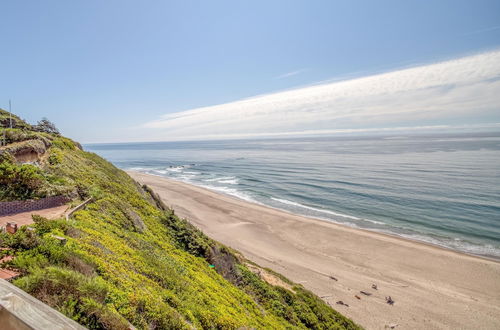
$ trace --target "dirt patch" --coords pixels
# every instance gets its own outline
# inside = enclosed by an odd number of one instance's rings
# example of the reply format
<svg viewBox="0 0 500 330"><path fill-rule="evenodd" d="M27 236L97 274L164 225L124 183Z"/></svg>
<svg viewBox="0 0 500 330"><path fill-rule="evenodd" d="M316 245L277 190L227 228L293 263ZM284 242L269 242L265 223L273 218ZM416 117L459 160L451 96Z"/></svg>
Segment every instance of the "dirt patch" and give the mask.
<svg viewBox="0 0 500 330"><path fill-rule="evenodd" d="M15 158L18 163L29 163L27 162L33 163L39 161L39 156L37 152L31 149L26 149L20 151L14 155Z"/></svg>
<svg viewBox="0 0 500 330"><path fill-rule="evenodd" d="M269 272L264 269L252 264L248 263L246 263L247 268L266 282L274 286L278 286L286 289L295 293L292 286L288 283L287 283L277 276Z"/></svg>

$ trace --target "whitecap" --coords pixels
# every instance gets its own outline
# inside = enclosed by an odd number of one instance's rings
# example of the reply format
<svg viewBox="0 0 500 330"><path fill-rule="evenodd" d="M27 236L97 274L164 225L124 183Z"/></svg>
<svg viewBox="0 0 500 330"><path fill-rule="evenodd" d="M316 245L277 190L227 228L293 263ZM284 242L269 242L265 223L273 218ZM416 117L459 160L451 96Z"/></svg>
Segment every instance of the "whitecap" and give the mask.
<svg viewBox="0 0 500 330"><path fill-rule="evenodd" d="M308 206L295 202L283 199L282 199L271 197L271 199L281 203L293 206L310 210L321 213L328 214L345 218L356 220L366 220L357 217L344 214L335 212L328 210L320 209ZM367 220L367 221L380 224L384 224L385 223L378 222L371 220Z"/></svg>
<svg viewBox="0 0 500 330"><path fill-rule="evenodd" d="M411 240L415 240L424 242L454 250L456 250L471 254L491 257L500 258L500 247L489 244L475 244L468 242L466 242L459 238L449 239L442 239L434 238L429 236L417 234L395 234Z"/></svg>
<svg viewBox="0 0 500 330"><path fill-rule="evenodd" d="M237 185L238 183L238 179L234 179L230 180L222 180L216 181L219 183L226 184Z"/></svg>
<svg viewBox="0 0 500 330"><path fill-rule="evenodd" d="M222 177L217 177L209 179L203 180L206 182L220 182L225 181L238 179L236 177L232 176L224 176Z"/></svg>
<svg viewBox="0 0 500 330"><path fill-rule="evenodd" d="M175 167L170 167L166 168L167 171L174 172L180 172L185 168L181 166L177 166Z"/></svg>
<svg viewBox="0 0 500 330"><path fill-rule="evenodd" d="M199 186L215 191L223 193L227 195L230 195L246 201L262 205L262 204L257 201L254 199L249 195L243 192L233 188L227 187L216 186L206 185L199 185Z"/></svg>
<svg viewBox="0 0 500 330"><path fill-rule="evenodd" d="M151 169L140 167L129 167L131 168L127 168L127 170L137 171L144 172L149 170Z"/></svg>
<svg viewBox="0 0 500 330"><path fill-rule="evenodd" d="M151 172L162 174L166 174L169 173L165 170L152 170Z"/></svg>

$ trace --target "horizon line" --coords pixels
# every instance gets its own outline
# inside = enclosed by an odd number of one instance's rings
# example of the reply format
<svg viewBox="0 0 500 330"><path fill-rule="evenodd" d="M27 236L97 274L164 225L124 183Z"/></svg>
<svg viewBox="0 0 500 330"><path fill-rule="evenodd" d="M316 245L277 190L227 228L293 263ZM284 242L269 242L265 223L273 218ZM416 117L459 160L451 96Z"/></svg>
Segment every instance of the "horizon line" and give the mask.
<svg viewBox="0 0 500 330"><path fill-rule="evenodd" d="M406 127L365 128L351 129L325 130L320 130L313 132L312 130L297 132L286 132L238 135L218 135L219 138L208 136L194 137L190 139L173 139L167 140L163 139L153 140L137 140L106 142L80 142L85 145L102 144L152 143L173 142L198 142L221 141L263 139L287 139L306 138L329 137L365 137L387 135L400 135L405 134L411 136L429 134L435 134L437 130L446 130L438 133L438 135L455 134L459 133L470 134L479 134L496 133L500 134L500 122L495 123L464 125L433 125ZM466 130L464 133L457 130Z"/></svg>

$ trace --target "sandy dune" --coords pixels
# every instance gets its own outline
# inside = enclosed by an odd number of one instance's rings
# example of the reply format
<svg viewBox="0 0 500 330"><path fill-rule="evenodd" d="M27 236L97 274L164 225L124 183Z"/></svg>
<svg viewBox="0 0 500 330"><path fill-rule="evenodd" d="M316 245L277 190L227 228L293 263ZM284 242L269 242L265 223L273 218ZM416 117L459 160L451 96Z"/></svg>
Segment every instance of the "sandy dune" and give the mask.
<svg viewBox="0 0 500 330"><path fill-rule="evenodd" d="M153 188L169 206L173 207L178 215L187 218L211 237L242 252L248 259L279 272L316 293L335 308L367 329L383 329L397 324L396 329L500 329L500 263L386 235L354 229L319 220L311 219L250 203L194 186L150 175L132 172L128 173L138 181ZM392 306L386 303L386 296L391 296L395 302ZM350 307L336 304L340 299ZM360 291L369 292L371 296L363 295ZM378 290L372 289L372 284L377 284Z"/></svg>

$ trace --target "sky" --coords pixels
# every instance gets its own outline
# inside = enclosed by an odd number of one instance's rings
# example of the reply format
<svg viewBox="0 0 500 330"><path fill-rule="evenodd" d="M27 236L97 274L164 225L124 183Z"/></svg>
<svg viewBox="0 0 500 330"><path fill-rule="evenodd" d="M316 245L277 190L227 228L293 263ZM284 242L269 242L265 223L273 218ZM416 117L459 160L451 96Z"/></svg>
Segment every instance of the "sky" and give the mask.
<svg viewBox="0 0 500 330"><path fill-rule="evenodd" d="M13 112L33 123L46 116L59 127L63 134L84 143L100 142L155 141L330 134L479 128L499 131L500 124L500 1L297 1L132 1L128 0L44 1L0 1L0 107L7 108L11 98Z"/></svg>

